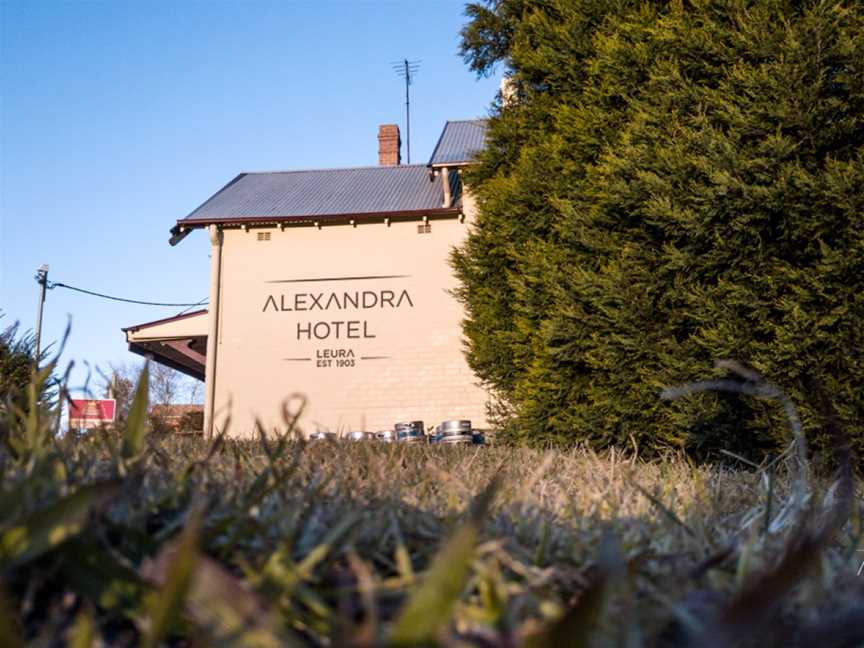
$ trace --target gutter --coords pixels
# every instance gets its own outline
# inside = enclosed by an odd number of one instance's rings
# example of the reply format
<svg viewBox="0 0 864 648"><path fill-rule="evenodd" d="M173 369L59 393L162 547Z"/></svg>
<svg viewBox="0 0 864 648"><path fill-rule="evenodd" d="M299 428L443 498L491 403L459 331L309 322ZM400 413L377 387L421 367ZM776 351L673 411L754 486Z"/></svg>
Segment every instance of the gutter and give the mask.
<svg viewBox="0 0 864 648"><path fill-rule="evenodd" d="M179 225L175 225L175 226L171 228L170 232L172 236L169 239L169 243L171 246L175 246L183 240L187 236L191 233L191 229L183 227Z"/></svg>
<svg viewBox="0 0 864 648"><path fill-rule="evenodd" d="M202 309L160 319L136 325L120 328L123 333L136 332L141 329L169 322L195 317L207 313L207 308L202 308Z"/></svg>
<svg viewBox="0 0 864 648"><path fill-rule="evenodd" d="M394 212L390 211L335 214L305 215L266 215L237 217L189 218L179 220L171 230L172 235L180 236L178 242L187 235L192 228L214 225L224 226L252 224L306 223L374 220L388 218L392 220L401 219L419 219L425 217L455 217L459 215L460 209L452 208L441 208Z"/></svg>

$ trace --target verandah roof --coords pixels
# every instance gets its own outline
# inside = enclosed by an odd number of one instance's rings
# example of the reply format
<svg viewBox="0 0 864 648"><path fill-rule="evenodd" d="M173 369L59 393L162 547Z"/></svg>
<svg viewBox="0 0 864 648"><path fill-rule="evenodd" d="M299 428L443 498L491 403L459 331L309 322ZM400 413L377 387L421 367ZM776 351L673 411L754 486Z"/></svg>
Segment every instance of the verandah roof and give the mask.
<svg viewBox="0 0 864 648"><path fill-rule="evenodd" d="M125 334L130 351L146 357L192 377L203 381L205 376L208 321L208 311L205 309L128 327L122 329Z"/></svg>

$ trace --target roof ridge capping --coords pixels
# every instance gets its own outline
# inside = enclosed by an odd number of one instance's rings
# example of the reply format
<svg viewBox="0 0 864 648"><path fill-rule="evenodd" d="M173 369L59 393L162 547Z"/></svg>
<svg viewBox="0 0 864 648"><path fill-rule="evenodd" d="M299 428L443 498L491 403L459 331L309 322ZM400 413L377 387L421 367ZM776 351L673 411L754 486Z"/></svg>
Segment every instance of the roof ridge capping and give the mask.
<svg viewBox="0 0 864 648"><path fill-rule="evenodd" d="M351 171L370 170L386 170L390 171L404 169L427 168L428 165L421 163L414 164L386 165L370 165L356 166L334 167L310 168L273 170L247 171L242 171L239 175L257 175L273 174L306 173L339 172Z"/></svg>

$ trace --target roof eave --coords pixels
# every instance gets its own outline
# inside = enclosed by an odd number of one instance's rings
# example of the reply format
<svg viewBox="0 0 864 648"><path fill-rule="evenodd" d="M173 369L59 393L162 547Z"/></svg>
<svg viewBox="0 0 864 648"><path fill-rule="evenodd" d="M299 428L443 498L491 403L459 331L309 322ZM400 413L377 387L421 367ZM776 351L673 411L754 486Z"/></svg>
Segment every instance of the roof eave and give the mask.
<svg viewBox="0 0 864 648"><path fill-rule="evenodd" d="M158 357L157 362L193 378L203 381L205 380L205 370L206 366L195 366L199 364L192 362L188 364L181 362L164 354L157 355L154 349L148 348L150 343L143 344L139 343L129 343L128 350L149 359Z"/></svg>
<svg viewBox="0 0 864 648"><path fill-rule="evenodd" d="M122 332L127 333L131 331L135 332L141 329L176 321L190 318L200 316L208 312L207 308L197 310L185 313L135 325L121 328Z"/></svg>
<svg viewBox="0 0 864 648"><path fill-rule="evenodd" d="M465 167L470 166L476 164L476 160L463 160L465 161L444 162L430 163L428 166L433 169L460 167Z"/></svg>
<svg viewBox="0 0 864 648"><path fill-rule="evenodd" d="M178 220L172 231L183 232L187 229L205 227L212 224L221 225L237 225L252 224L307 223L358 220L375 220L387 218L411 220L415 218L430 217L456 217L462 212L457 206L451 208L438 208L418 210L410 210L354 213L307 215L297 215L226 217L184 219Z"/></svg>

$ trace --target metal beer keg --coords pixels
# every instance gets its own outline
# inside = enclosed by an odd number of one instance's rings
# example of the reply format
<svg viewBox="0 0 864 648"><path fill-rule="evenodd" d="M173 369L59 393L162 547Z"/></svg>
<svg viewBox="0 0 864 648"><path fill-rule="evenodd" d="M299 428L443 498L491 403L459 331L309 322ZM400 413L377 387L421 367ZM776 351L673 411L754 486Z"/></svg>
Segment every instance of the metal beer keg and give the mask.
<svg viewBox="0 0 864 648"><path fill-rule="evenodd" d="M450 445L465 445L473 443L471 420L449 420L441 423L436 429L436 438L438 443Z"/></svg>
<svg viewBox="0 0 864 648"><path fill-rule="evenodd" d="M394 430L383 430L375 433L375 437L377 441L387 443L391 443L395 441L395 434Z"/></svg>
<svg viewBox="0 0 864 648"><path fill-rule="evenodd" d="M396 423L395 428L396 438L398 442L413 443L421 443L426 441L425 429L423 421L412 421L410 422L402 422Z"/></svg>
<svg viewBox="0 0 864 648"><path fill-rule="evenodd" d="M310 434L308 438L309 442L310 441L336 440L337 436L335 433L331 432L316 431L316 432Z"/></svg>

